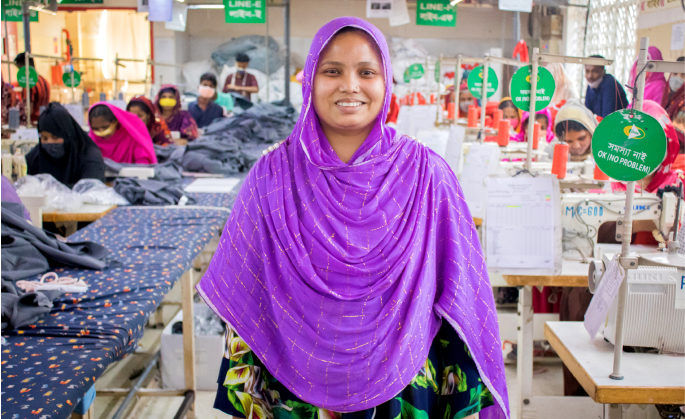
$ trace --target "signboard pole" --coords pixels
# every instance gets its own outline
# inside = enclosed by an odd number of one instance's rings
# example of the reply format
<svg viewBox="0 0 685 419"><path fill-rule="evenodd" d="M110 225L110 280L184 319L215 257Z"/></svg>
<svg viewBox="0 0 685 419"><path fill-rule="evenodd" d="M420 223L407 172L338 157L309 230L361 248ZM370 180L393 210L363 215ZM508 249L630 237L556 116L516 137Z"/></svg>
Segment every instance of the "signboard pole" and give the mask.
<svg viewBox="0 0 685 419"><path fill-rule="evenodd" d="M627 270L637 268L637 258L630 257L630 244L632 237L632 223L633 201L635 190L635 181L628 181L626 187L625 214L623 222L622 243L621 252L619 263L625 270L625 274L620 286L617 303L617 310L613 367L613 372L608 376L612 379L621 380L624 378L621 372L625 303L627 292ZM633 110L642 111L646 71L640 72L640 70L646 66L648 61L648 54L649 38L643 37L640 41L640 49L637 67L639 77L634 81L635 95L633 102Z"/></svg>
<svg viewBox="0 0 685 419"><path fill-rule="evenodd" d="M459 111L459 99L461 79L461 71L462 55L458 55L456 63L454 79L454 89L455 97L454 101L455 109L453 122L456 124L458 119Z"/></svg>
<svg viewBox="0 0 685 419"><path fill-rule="evenodd" d="M30 128L31 126L31 104L30 83L29 68L30 70L31 54L27 47L25 54L25 64L24 68L26 76L25 93L26 91L26 105L27 123L27 127ZM27 26L27 17L25 20L25 26ZM24 16L28 17L28 13Z"/></svg>
<svg viewBox="0 0 685 419"><path fill-rule="evenodd" d="M22 2L21 11L22 9L22 21L24 29L24 35L25 51L27 54L31 52L31 47L30 24L30 15L31 11L30 11L28 2ZM27 58L26 64L30 63Z"/></svg>
<svg viewBox="0 0 685 419"><path fill-rule="evenodd" d="M291 106L290 97L290 0L283 0L284 14L284 32L285 54L285 85L284 89L285 95L284 102L285 106Z"/></svg>
<svg viewBox="0 0 685 419"><path fill-rule="evenodd" d="M437 82L436 101L436 127L442 122L442 109L440 101L440 96L442 81L442 76L441 72L443 67L442 66L442 62L443 56L441 52L438 60L436 64L438 71L437 70L438 78Z"/></svg>
<svg viewBox="0 0 685 419"><path fill-rule="evenodd" d="M527 133L527 154L525 168L530 172L532 168L533 140L535 119L535 107L537 86L539 59L539 49L534 47L532 58L532 68L530 78L531 87L529 113Z"/></svg>
<svg viewBox="0 0 685 419"><path fill-rule="evenodd" d="M483 69L481 103L480 130L479 141L481 144L484 142L485 132L485 121L486 107L488 95L487 88L488 90L488 82L489 68L490 62L489 57L486 56L484 60Z"/></svg>

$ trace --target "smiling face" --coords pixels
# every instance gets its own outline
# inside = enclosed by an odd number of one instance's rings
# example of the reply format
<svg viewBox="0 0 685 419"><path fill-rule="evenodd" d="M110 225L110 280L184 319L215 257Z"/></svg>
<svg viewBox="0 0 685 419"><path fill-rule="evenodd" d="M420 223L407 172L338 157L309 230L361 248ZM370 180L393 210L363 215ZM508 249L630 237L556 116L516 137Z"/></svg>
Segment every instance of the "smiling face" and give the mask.
<svg viewBox="0 0 685 419"><path fill-rule="evenodd" d="M367 35L358 31L351 31L336 35L322 52L314 77L312 98L314 107L322 127L328 138L332 134L342 136L367 135L371 130L383 106L385 97L385 88L384 71L381 57L373 40Z"/></svg>

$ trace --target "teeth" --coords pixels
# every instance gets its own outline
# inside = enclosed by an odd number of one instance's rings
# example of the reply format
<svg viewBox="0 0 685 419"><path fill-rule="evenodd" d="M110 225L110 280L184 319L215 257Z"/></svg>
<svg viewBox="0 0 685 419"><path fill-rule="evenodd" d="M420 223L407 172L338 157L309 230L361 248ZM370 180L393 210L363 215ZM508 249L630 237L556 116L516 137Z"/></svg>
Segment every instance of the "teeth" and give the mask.
<svg viewBox="0 0 685 419"><path fill-rule="evenodd" d="M337 103L339 106L348 107L353 107L360 106L363 104L360 102L341 102Z"/></svg>

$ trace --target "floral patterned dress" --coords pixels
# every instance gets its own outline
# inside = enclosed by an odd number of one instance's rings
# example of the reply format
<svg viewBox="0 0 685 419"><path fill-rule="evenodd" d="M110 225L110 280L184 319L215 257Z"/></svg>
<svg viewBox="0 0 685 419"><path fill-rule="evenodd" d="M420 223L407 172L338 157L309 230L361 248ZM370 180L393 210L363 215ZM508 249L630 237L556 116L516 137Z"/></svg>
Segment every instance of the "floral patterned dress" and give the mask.
<svg viewBox="0 0 685 419"><path fill-rule="evenodd" d="M433 342L424 366L405 389L392 399L374 408L352 413L338 413L316 407L299 399L269 373L263 364L240 337L229 326L226 337L226 347L218 380L218 388L214 407L230 415L240 418L257 419L427 419L431 418L460 419L475 414L484 408L494 404L491 393L481 380L475 364L466 346L449 324L443 320L443 325Z"/></svg>

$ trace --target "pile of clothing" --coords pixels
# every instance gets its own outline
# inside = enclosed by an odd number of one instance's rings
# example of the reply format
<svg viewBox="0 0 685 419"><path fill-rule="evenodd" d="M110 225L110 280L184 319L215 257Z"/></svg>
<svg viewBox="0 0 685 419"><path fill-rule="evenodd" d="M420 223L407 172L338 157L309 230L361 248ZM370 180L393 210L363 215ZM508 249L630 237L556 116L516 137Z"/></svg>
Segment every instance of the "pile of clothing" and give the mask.
<svg viewBox="0 0 685 419"><path fill-rule="evenodd" d="M206 128L203 137L220 141L228 137L234 137L245 143L274 143L283 140L291 133L296 121L294 108L282 106L272 103L259 103L241 113L228 118L217 121Z"/></svg>
<svg viewBox="0 0 685 419"><path fill-rule="evenodd" d="M153 180L141 180L133 178L120 178L115 181L114 185L114 189L128 200L134 205L151 206L186 205L184 204L195 205L195 200L186 196L181 185L177 183L171 183L163 181Z"/></svg>

